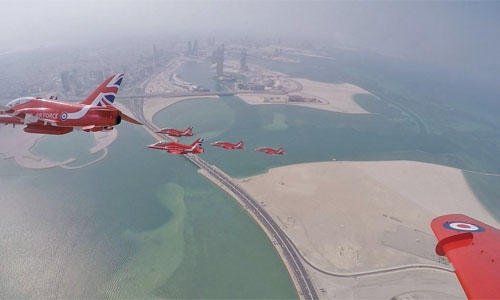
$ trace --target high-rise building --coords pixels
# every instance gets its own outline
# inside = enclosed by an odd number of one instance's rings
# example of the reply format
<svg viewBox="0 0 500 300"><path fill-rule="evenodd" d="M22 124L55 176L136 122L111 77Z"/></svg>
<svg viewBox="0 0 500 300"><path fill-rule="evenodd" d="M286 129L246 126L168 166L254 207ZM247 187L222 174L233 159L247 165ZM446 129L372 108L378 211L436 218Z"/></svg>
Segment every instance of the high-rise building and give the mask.
<svg viewBox="0 0 500 300"><path fill-rule="evenodd" d="M70 91L71 89L71 76L69 72L67 71L61 73L61 77L63 92L66 93Z"/></svg>
<svg viewBox="0 0 500 300"><path fill-rule="evenodd" d="M223 45L219 46L216 52L216 76L219 77L223 76L223 72L224 56L224 44L221 44Z"/></svg>
<svg viewBox="0 0 500 300"><path fill-rule="evenodd" d="M249 70L248 69L247 62L246 64L247 54L245 50L244 49L241 53L240 66L240 70L245 71Z"/></svg>
<svg viewBox="0 0 500 300"><path fill-rule="evenodd" d="M191 41L188 41L187 44L187 49L188 47L187 51L187 55L191 55L192 53L192 45Z"/></svg>

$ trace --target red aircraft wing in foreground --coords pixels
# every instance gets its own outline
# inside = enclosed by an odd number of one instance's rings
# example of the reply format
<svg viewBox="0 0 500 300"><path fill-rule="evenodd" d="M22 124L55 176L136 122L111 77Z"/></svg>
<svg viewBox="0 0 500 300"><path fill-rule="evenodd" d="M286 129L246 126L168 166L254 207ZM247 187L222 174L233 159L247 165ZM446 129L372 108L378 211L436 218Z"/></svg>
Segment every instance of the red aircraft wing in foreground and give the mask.
<svg viewBox="0 0 500 300"><path fill-rule="evenodd" d="M24 132L46 134L53 134L57 135L69 133L75 129L86 131L102 131L111 130L123 120L136 124L141 125L141 123L128 116L116 108L112 104L114 101L124 75L122 74L116 74L107 79L93 92L84 100L80 103L72 102L64 102L53 99L46 99L31 97L25 97L16 99L10 102L5 106L0 106L0 122L6 124L21 124L26 125Z"/></svg>
<svg viewBox="0 0 500 300"><path fill-rule="evenodd" d="M163 128L155 132L157 133L166 134L170 136L177 137L189 136L193 136L192 129L193 129L192 125L184 130L181 130L173 128Z"/></svg>
<svg viewBox="0 0 500 300"><path fill-rule="evenodd" d="M455 269L455 272L465 292L466 296L470 299L500 299L500 230L490 226L468 216L460 214L451 214L435 218L431 223L431 227L438 240L436 248L436 253L441 256L446 255L448 259Z"/></svg>
<svg viewBox="0 0 500 300"><path fill-rule="evenodd" d="M263 148L258 148L254 150L260 152L262 152L271 155L281 155L285 154L284 149L285 148L281 147L277 149L266 147L261 147Z"/></svg>
<svg viewBox="0 0 500 300"><path fill-rule="evenodd" d="M234 149L244 149L244 144L242 140L241 140L237 143L232 143L224 141L218 141L211 143L212 146L221 147L221 148L233 150Z"/></svg>
<svg viewBox="0 0 500 300"><path fill-rule="evenodd" d="M196 154L203 153L204 149L202 148L203 138L199 138L192 143L193 144L188 145L175 142L171 142L161 141L154 144L148 145L149 148L154 149L163 150L168 152L172 154L186 154L191 153Z"/></svg>

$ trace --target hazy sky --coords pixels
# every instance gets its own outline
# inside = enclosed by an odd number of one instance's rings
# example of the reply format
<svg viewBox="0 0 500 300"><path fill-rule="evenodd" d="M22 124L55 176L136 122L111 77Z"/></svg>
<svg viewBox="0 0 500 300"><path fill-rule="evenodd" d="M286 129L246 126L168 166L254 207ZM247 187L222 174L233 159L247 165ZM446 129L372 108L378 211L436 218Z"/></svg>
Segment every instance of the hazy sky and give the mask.
<svg viewBox="0 0 500 300"><path fill-rule="evenodd" d="M473 2L455 1L432 2L394 1L351 1L347 2L327 1L230 1L117 0L0 0L0 50L25 45L35 46L66 41L85 41L95 37L136 35L161 33L165 35L178 34L201 38L208 35L258 36L281 38L296 36L303 38L342 42L396 56L415 58L447 65L467 65L476 64L483 68L500 69L500 63L497 57L500 50L500 1L477 1Z"/></svg>

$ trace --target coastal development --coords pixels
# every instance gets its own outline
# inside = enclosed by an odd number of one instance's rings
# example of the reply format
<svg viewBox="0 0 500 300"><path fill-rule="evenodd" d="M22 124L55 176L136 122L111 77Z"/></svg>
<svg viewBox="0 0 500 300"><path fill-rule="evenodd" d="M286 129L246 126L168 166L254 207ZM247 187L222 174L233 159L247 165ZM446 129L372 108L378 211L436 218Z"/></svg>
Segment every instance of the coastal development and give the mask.
<svg viewBox="0 0 500 300"><path fill-rule="evenodd" d="M448 207L453 206L495 222L478 202L470 191L460 171L440 166L413 162L376 162L371 164L351 162L330 162L283 167L253 178L234 180L217 168L206 163L201 158L188 155L188 159L201 168L201 173L232 195L249 213L268 235L282 257L295 283L300 297L304 299L329 298L349 298L353 294L354 298L417 297L423 296L439 298L445 295L460 298L462 293L451 267L447 261L433 253L435 241L426 220L447 212ZM309 89L310 94L321 101L309 103L309 107L348 113L367 113L352 100L356 93L369 93L356 86L315 83L309 80L294 79L302 86L315 87ZM143 121L151 122L155 113L173 103L168 97L144 100L144 110L149 112ZM238 95L249 104L266 105L266 97L275 97L260 93ZM370 284L398 281L402 273L412 280L400 282L397 289L372 289ZM428 191L429 196L413 190L415 178L422 178L423 182L418 185L418 191ZM162 86L153 80L148 83L157 92ZM436 195L435 191L449 192L449 187L454 194ZM433 286L429 285L428 279L440 277ZM436 196L440 200L441 206L434 205ZM405 177L410 169L413 174ZM278 101L273 104L288 104ZM132 112L140 115L141 110Z"/></svg>
<svg viewBox="0 0 500 300"><path fill-rule="evenodd" d="M233 197L264 231L282 259L292 279L300 299L370 299L374 298L397 299L462 299L464 295L457 281L452 267L447 260L434 254L435 240L430 229L429 221L442 214L465 211L470 215L498 227L497 221L481 204L467 183L462 170L435 164L405 160L385 161L330 161L283 166L270 169L267 173L245 178L232 178L222 170L198 156L188 154L184 157L199 168L199 173ZM190 55L179 55L170 59L168 63L118 97L117 107L141 121L145 130L158 141L170 138L155 132L161 127L154 123L154 115L178 102L196 98L218 98L222 96L233 95L252 105L292 105L351 115L370 115L353 99L357 95L370 95L374 101L381 101L377 96L359 86L348 83L325 83L286 75L247 61L243 58L226 62L215 53L216 80L227 88L219 90L210 90L181 79L177 71L185 62L197 62L201 57ZM0 150L5 159L13 158L22 167L35 169L58 167L69 169L86 167L103 159L107 154L107 147L116 140L117 130L93 133L96 143L90 150L91 154L103 152L97 160L78 166L72 165L74 158L59 163L34 154L30 150L41 136L19 133L12 128L1 127ZM238 82L240 74L251 78L246 82ZM15 148L5 140L16 141Z"/></svg>

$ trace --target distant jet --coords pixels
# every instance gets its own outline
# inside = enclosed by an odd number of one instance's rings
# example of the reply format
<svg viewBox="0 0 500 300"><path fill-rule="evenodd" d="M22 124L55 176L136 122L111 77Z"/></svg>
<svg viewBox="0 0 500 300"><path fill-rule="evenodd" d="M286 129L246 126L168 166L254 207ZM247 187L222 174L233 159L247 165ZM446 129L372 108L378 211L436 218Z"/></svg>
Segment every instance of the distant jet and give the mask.
<svg viewBox="0 0 500 300"><path fill-rule="evenodd" d="M163 128L155 132L157 133L166 134L170 136L177 137L189 136L193 136L192 129L193 129L192 125L184 130L181 130L173 128Z"/></svg>
<svg viewBox="0 0 500 300"><path fill-rule="evenodd" d="M285 154L284 149L285 148L281 147L277 149L275 149L267 147L263 147L255 149L255 151L262 152L271 155L281 155Z"/></svg>
<svg viewBox="0 0 500 300"><path fill-rule="evenodd" d="M113 126L120 124L122 120L124 120L135 124L142 125L141 123L123 113L112 105L114 101L123 78L124 74L116 74L107 79L94 91L80 103L56 101L57 98L45 99L37 97L24 97L16 99L10 102L5 106L0 106L0 123L16 125L26 125L24 132L57 135L67 134L75 129L89 132L113 130Z"/></svg>
<svg viewBox="0 0 500 300"><path fill-rule="evenodd" d="M213 146L220 147L226 149L244 149L244 144L242 140L241 140L237 143L236 144L224 141L217 141L210 144Z"/></svg>
<svg viewBox="0 0 500 300"><path fill-rule="evenodd" d="M175 142L171 142L161 141L154 144L148 145L148 148L162 150L166 151L172 154L184 154L191 153L196 154L203 153L204 149L202 148L202 144L204 140L203 138L199 138L192 143L193 144L187 145Z"/></svg>

